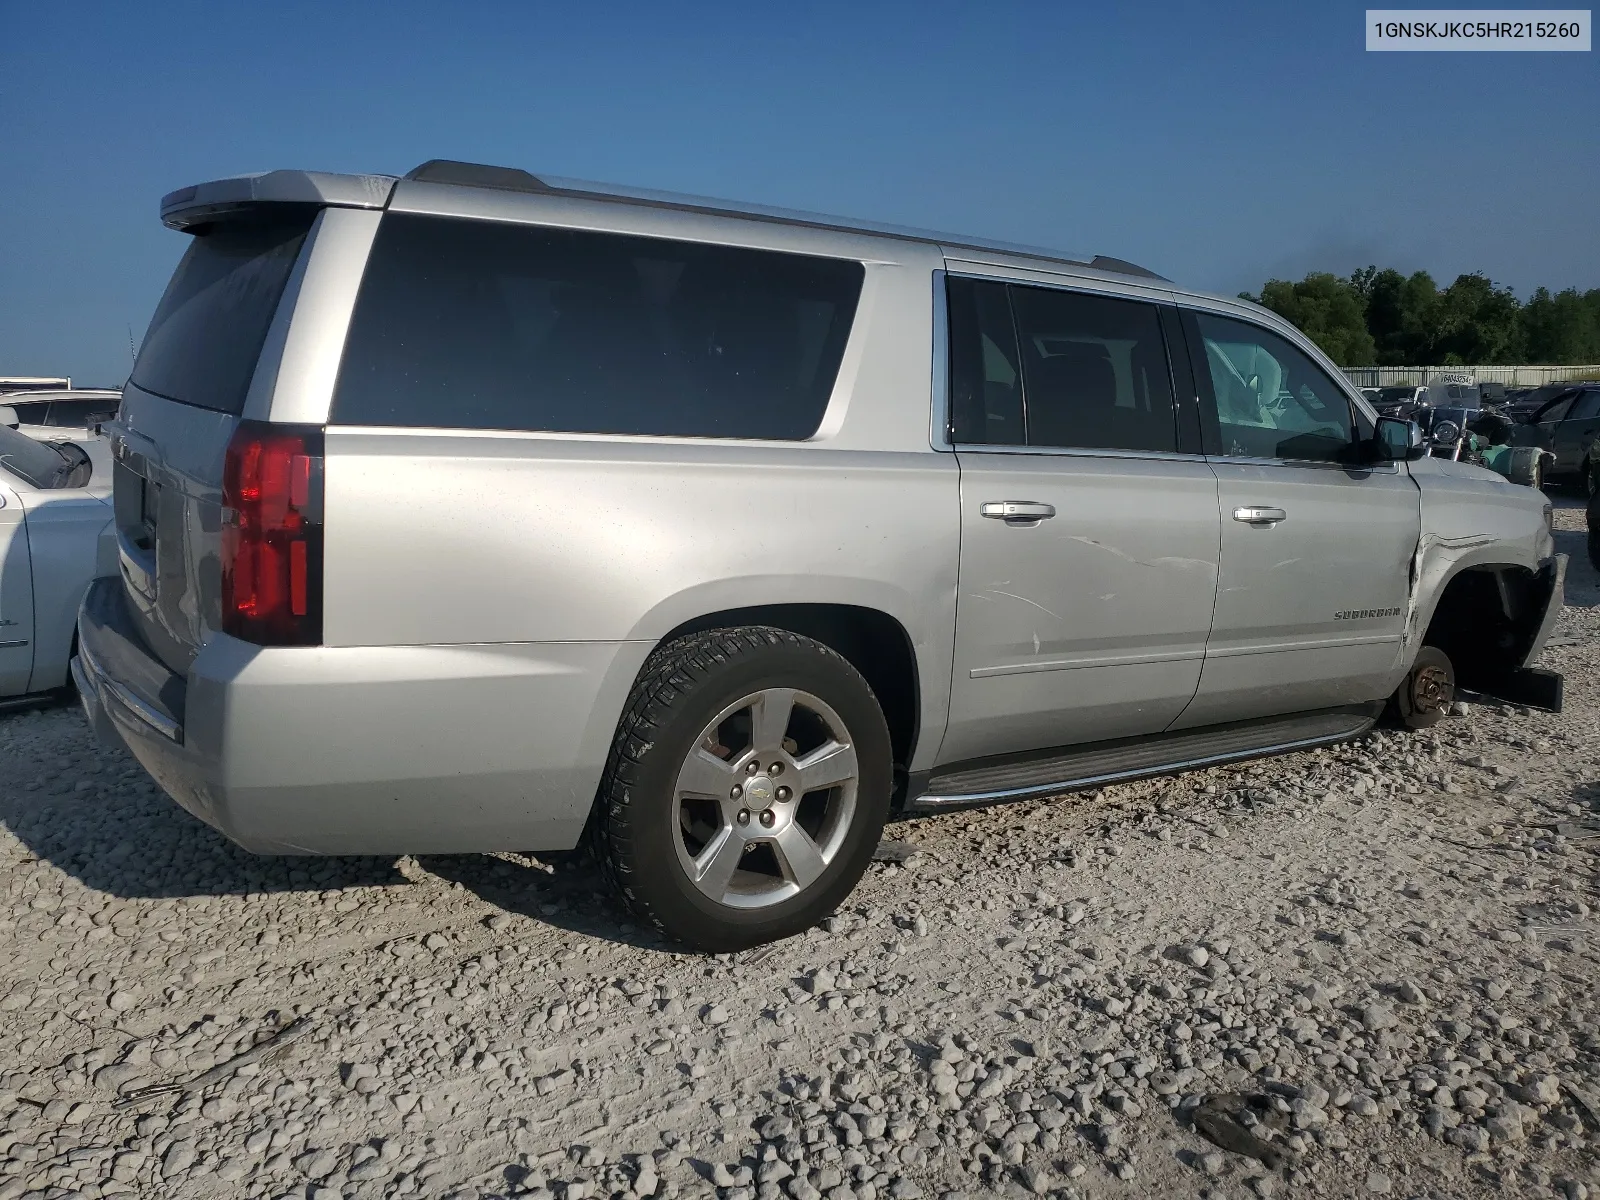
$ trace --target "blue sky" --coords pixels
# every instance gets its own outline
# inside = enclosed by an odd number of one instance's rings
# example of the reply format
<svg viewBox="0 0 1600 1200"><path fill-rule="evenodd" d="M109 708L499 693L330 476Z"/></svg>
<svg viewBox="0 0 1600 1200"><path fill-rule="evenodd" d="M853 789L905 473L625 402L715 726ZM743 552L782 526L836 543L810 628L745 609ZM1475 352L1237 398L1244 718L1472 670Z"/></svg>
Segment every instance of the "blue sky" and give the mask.
<svg viewBox="0 0 1600 1200"><path fill-rule="evenodd" d="M128 369L128 326L139 339L184 241L158 224L162 193L202 179L280 167L400 173L431 157L449 157L1106 253L1139 262L1182 282L1229 293L1318 268L1344 272L1369 262L1430 271L1442 280L1476 269L1526 295L1534 285L1600 287L1600 63L1593 54L1366 54L1362 7L1339 3L1304 5L989 3L712 4L470 3L77 4L8 4L0 21L0 373L70 374L83 383L120 383Z"/></svg>

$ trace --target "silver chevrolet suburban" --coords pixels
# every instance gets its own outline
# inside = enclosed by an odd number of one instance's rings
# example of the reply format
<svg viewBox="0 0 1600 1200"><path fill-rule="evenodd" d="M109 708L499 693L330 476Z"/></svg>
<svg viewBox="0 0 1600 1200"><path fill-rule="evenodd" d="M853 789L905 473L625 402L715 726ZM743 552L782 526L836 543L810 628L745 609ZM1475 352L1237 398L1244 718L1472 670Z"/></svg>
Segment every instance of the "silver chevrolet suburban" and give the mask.
<svg viewBox="0 0 1600 1200"><path fill-rule="evenodd" d="M192 239L148 330L112 433L119 574L96 581L82 605L74 678L100 735L123 742L178 804L250 850L271 854L544 851L590 843L636 912L683 943L724 951L797 932L836 907L862 875L887 816L1035 796L1350 739L1383 714L1417 728L1444 716L1456 686L1557 709L1562 680L1533 666L1562 597L1545 497L1483 469L1426 456L1414 425L1380 417L1311 342L1259 306L1188 291L1128 262L535 176L513 169L433 160L402 178L281 171L190 186L162 200L163 222Z"/></svg>

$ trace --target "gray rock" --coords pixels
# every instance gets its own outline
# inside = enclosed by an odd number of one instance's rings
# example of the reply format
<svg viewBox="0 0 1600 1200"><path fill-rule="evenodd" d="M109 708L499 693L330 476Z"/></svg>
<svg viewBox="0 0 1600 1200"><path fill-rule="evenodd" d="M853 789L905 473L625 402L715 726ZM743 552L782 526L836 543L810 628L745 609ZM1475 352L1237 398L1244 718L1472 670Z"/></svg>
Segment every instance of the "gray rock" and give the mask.
<svg viewBox="0 0 1600 1200"><path fill-rule="evenodd" d="M1025 1163L1018 1169L1018 1177L1025 1188L1034 1195L1043 1195L1049 1193L1055 1185L1053 1180L1048 1171L1030 1164Z"/></svg>
<svg viewBox="0 0 1600 1200"><path fill-rule="evenodd" d="M1372 1002L1362 1007L1360 1016L1362 1027L1369 1031L1380 1031L1394 1027L1400 1022L1392 1007L1381 1002Z"/></svg>
<svg viewBox="0 0 1600 1200"><path fill-rule="evenodd" d="M1559 1102L1561 1093L1559 1077L1552 1073L1546 1072L1534 1076L1527 1082L1527 1088L1530 1098L1529 1102L1542 1105L1551 1105Z"/></svg>
<svg viewBox="0 0 1600 1200"><path fill-rule="evenodd" d="M335 1170L339 1161L339 1153L331 1148L309 1150L293 1158L293 1165L309 1178L314 1179L325 1178Z"/></svg>
<svg viewBox="0 0 1600 1200"><path fill-rule="evenodd" d="M181 1176L189 1170L196 1158L195 1147L188 1140L181 1140L173 1143L163 1156L161 1169L164 1180Z"/></svg>

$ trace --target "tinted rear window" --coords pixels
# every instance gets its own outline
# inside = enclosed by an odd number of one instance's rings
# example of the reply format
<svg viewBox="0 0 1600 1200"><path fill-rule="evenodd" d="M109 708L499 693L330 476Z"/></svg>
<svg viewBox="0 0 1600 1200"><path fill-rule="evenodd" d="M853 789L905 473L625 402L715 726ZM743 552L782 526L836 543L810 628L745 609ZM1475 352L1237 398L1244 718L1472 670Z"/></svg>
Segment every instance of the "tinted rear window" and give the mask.
<svg viewBox="0 0 1600 1200"><path fill-rule="evenodd" d="M309 214L284 223L215 226L195 238L181 260L153 317L130 380L142 389L184 403L235 414L241 412L264 340L313 217Z"/></svg>
<svg viewBox="0 0 1600 1200"><path fill-rule="evenodd" d="M668 240L393 213L383 219L359 293L332 409L332 420L346 424L803 440L816 432L833 388L865 272L858 262Z"/></svg>

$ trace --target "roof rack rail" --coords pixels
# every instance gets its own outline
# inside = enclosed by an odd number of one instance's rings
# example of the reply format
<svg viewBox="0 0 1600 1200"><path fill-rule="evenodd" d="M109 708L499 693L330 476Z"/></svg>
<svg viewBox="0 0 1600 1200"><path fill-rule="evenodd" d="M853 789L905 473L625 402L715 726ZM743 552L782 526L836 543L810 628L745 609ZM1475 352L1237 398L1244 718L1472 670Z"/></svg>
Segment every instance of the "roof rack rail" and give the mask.
<svg viewBox="0 0 1600 1200"><path fill-rule="evenodd" d="M1146 268L1119 258L1097 255L1087 264L1092 268L1105 271L1147 278L1163 282L1171 282L1164 277Z"/></svg>
<svg viewBox="0 0 1600 1200"><path fill-rule="evenodd" d="M402 178L410 181L627 202L686 211L759 218L815 228L932 243L954 249L979 250L1064 262L1100 271L1168 282L1163 276L1132 263L1112 257L1074 253L871 222L793 210L577 180L538 177L522 169L435 158L419 165Z"/></svg>
<svg viewBox="0 0 1600 1200"><path fill-rule="evenodd" d="M403 177L407 180L475 187L484 187L527 192L549 192L554 190L530 173L522 169L444 159L432 159L416 167Z"/></svg>

